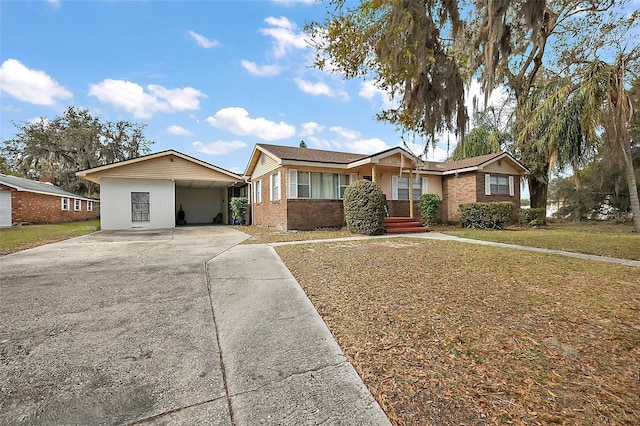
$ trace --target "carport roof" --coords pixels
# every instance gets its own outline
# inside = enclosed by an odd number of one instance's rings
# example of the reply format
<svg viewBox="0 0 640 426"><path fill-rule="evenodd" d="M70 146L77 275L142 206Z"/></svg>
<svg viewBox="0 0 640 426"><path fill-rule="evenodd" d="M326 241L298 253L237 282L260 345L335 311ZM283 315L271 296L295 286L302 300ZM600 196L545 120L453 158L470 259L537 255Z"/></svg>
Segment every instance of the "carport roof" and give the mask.
<svg viewBox="0 0 640 426"><path fill-rule="evenodd" d="M77 172L76 175L96 183L100 183L100 177L107 175L113 176L112 172L119 169L150 161L167 157L172 161L174 157L185 161L191 164L197 165L218 173L222 175L230 181L242 182L243 178L239 175L206 162L174 150L164 151L139 157ZM165 171L164 177L169 178L174 178L182 180L189 177L181 176L170 176L171 171ZM143 176L135 176L138 177L145 177Z"/></svg>

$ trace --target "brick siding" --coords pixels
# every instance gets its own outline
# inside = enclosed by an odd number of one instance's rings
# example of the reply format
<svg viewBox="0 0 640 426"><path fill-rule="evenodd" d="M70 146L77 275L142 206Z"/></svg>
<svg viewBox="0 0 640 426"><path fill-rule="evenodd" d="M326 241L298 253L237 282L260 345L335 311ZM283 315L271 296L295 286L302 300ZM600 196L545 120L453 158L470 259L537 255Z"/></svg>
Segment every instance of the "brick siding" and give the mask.
<svg viewBox="0 0 640 426"><path fill-rule="evenodd" d="M0 189L11 191L12 220L12 224L29 223L57 223L96 219L100 217L100 203L96 201L93 202L93 211L87 211L87 201L81 200L81 211L74 211L74 199L69 197L69 210L61 210L61 196L41 194L23 191L18 191L13 188L0 185Z"/></svg>
<svg viewBox="0 0 640 426"><path fill-rule="evenodd" d="M314 230L318 228L341 228L345 225L343 201L339 200L315 199L291 199L287 201L287 207L288 229L303 230Z"/></svg>
<svg viewBox="0 0 640 426"><path fill-rule="evenodd" d="M286 180L286 170L280 168L281 172L281 199L276 201L271 201L270 176L278 171L277 170L272 173L267 174L260 177L261 183L261 203L253 203L253 224L267 228L274 228L282 230L287 230L287 201L285 195L284 187Z"/></svg>
<svg viewBox="0 0 640 426"><path fill-rule="evenodd" d="M472 203L477 201L477 192L481 190L484 194L484 175L482 175L482 188L477 187L477 173L473 172L443 176L442 187L443 201L441 207L443 217L442 220L446 223L452 223L459 222L459 217L458 208L459 204Z"/></svg>
<svg viewBox="0 0 640 426"><path fill-rule="evenodd" d="M512 215L512 221L516 221L520 198L520 176L514 176L514 196L493 194L489 196L485 195L485 173L475 172L469 172L453 175L443 176L442 186L443 188L443 200L441 210L443 217L443 221L447 223L455 223L459 222L459 217L458 206L462 204L478 202L492 202L509 201L514 204L514 211Z"/></svg>

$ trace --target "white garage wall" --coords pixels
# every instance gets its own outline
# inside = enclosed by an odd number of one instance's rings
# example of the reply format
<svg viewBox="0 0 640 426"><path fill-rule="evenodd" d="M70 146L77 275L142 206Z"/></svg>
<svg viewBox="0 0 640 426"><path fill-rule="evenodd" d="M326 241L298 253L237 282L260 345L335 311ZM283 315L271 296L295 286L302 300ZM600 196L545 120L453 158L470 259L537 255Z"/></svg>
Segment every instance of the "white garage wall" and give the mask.
<svg viewBox="0 0 640 426"><path fill-rule="evenodd" d="M169 180L130 179L102 178L100 184L101 218L101 229L108 230L140 228L158 229L175 227L175 183ZM150 222L131 222L131 192L150 192Z"/></svg>
<svg viewBox="0 0 640 426"><path fill-rule="evenodd" d="M189 224L211 224L215 216L222 211L221 207L223 198L223 192L226 192L226 188L190 188L176 187L176 210L179 210L181 204L186 214L186 222Z"/></svg>

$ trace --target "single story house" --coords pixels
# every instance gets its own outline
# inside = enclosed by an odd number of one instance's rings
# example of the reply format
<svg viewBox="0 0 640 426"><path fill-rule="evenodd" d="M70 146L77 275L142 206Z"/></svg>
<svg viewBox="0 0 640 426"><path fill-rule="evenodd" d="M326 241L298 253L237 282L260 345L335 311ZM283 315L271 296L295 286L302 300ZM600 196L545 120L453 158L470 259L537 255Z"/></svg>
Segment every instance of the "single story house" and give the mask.
<svg viewBox="0 0 640 426"><path fill-rule="evenodd" d="M100 199L102 203L101 228L107 230L147 228L151 229L175 227L178 222L192 224L230 223L229 198L235 196L246 196L247 184L241 176L210 164L173 150L160 152L78 172L75 174L85 179L100 184Z"/></svg>
<svg viewBox="0 0 640 426"><path fill-rule="evenodd" d="M525 167L508 153L496 153L453 162L440 162L422 161L400 146L369 155L265 144L257 144L252 153L245 172L251 183L251 211L253 224L285 230L310 230L326 227L342 227L344 223L342 199L346 186L359 179L365 179L375 182L387 197L387 206L390 216L409 217L420 217L418 199L425 193L437 193L442 199L440 219L446 223L459 221L458 204L485 201L509 201L519 208L521 177L529 172Z"/></svg>
<svg viewBox="0 0 640 426"><path fill-rule="evenodd" d="M95 219L100 216L100 205L99 201L68 192L52 184L51 179L42 179L38 181L4 174L0 174L0 226L5 227L25 223L56 223Z"/></svg>

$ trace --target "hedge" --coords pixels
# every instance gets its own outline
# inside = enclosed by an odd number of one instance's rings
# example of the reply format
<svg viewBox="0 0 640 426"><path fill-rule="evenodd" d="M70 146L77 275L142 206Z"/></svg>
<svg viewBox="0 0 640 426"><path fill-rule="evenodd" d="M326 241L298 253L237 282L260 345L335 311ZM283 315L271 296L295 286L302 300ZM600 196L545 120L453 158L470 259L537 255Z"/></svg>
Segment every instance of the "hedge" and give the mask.
<svg viewBox="0 0 640 426"><path fill-rule="evenodd" d="M441 203L440 197L436 194L426 193L428 194L422 194L420 198L420 204L421 216L423 224L430 226L434 221L437 216L438 211Z"/></svg>
<svg viewBox="0 0 640 426"><path fill-rule="evenodd" d="M533 227L546 225L546 208L530 208L528 209L519 209L518 214L518 224Z"/></svg>
<svg viewBox="0 0 640 426"><path fill-rule="evenodd" d="M510 218L514 207L513 203L507 201L503 202L481 202L459 205L460 223L462 227L480 229L504 229Z"/></svg>

